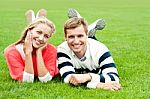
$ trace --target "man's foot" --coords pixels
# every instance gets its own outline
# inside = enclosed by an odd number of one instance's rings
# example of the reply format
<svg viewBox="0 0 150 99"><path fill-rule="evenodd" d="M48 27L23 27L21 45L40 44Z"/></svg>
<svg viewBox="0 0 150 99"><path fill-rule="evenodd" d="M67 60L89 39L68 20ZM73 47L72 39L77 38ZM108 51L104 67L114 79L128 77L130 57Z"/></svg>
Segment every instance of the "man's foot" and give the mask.
<svg viewBox="0 0 150 99"><path fill-rule="evenodd" d="M41 9L37 12L36 17L36 18L41 17L46 17L47 15L47 11L45 9Z"/></svg>
<svg viewBox="0 0 150 99"><path fill-rule="evenodd" d="M30 24L34 19L35 21L35 15L33 10L28 10L25 14L25 15L27 19L27 23Z"/></svg>
<svg viewBox="0 0 150 99"><path fill-rule="evenodd" d="M88 36L91 37L95 36L97 30L101 30L105 28L104 27L106 26L106 24L104 19L99 19L97 20L88 26L88 34L89 32Z"/></svg>
<svg viewBox="0 0 150 99"><path fill-rule="evenodd" d="M72 8L71 7L68 11L68 17L71 18L75 17L82 18L80 14L78 13L80 12L76 12L78 11Z"/></svg>

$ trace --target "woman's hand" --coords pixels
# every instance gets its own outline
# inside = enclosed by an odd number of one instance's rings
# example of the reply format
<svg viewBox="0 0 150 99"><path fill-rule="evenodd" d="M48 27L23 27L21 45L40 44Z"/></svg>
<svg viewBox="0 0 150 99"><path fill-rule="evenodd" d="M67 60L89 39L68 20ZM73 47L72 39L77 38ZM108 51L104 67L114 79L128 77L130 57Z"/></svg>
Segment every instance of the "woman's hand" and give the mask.
<svg viewBox="0 0 150 99"><path fill-rule="evenodd" d="M44 45L37 49L37 51L42 51L45 47L46 49L47 44L46 42Z"/></svg>
<svg viewBox="0 0 150 99"><path fill-rule="evenodd" d="M28 54L32 53L33 49L32 44L32 34L30 30L27 32L27 35L25 39L24 47L25 51L25 54Z"/></svg>
<svg viewBox="0 0 150 99"><path fill-rule="evenodd" d="M32 59L32 53L33 49L32 44L32 34L30 30L27 32L27 35L25 39L24 45L25 57L25 66L24 71L31 74L34 74L33 64Z"/></svg>
<svg viewBox="0 0 150 99"><path fill-rule="evenodd" d="M42 77L46 75L48 72L48 71L45 65L42 55L42 51L47 45L47 43L45 43L45 44L36 50L37 60L37 67L38 73L38 77Z"/></svg>

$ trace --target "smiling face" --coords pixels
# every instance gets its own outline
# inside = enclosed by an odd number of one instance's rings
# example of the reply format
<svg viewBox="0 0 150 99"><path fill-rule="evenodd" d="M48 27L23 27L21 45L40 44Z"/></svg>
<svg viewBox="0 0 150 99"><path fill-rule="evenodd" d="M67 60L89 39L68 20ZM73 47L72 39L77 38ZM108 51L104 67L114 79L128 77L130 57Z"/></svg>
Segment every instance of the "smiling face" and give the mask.
<svg viewBox="0 0 150 99"><path fill-rule="evenodd" d="M38 48L43 46L44 45L48 42L49 37L51 37L52 33L52 31L50 27L47 25L42 23L37 25L31 30L32 36L32 44L34 48Z"/></svg>
<svg viewBox="0 0 150 99"><path fill-rule="evenodd" d="M68 44L68 45L70 48L77 56L79 58L83 57L86 51L86 46L87 36L84 28L83 25L81 25L77 27L72 29L69 29L66 31L67 33L65 38Z"/></svg>
<svg viewBox="0 0 150 99"><path fill-rule="evenodd" d="M40 17L36 19L32 22L24 29L20 38L15 44L16 45L21 43L25 43L25 38L26 40L27 33L32 33L31 37L32 39L32 45L34 48L38 48L44 45L48 41L49 37L53 36L52 35L55 31L55 26L53 22L49 20L45 17Z"/></svg>

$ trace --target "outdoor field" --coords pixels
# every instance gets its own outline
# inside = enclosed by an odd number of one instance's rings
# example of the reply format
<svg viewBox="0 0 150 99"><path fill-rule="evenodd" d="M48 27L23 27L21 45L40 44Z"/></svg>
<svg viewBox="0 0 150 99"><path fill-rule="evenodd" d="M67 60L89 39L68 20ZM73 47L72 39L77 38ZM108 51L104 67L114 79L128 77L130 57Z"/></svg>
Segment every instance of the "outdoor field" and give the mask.
<svg viewBox="0 0 150 99"><path fill-rule="evenodd" d="M150 99L150 0L0 0L0 99ZM49 42L57 46L64 41L64 37L63 28L64 22L68 19L67 12L69 8L73 8L79 11L82 16L87 20L89 24L95 21L96 19L101 18L105 19L106 23L105 29L101 31L97 31L97 39L104 43L109 49L117 66L120 78L120 82L123 88L119 91L111 91L100 89L89 89L84 86L76 87L63 83L63 80L58 76L51 81L47 83L43 83L36 81L33 83L22 83L12 80L10 76L4 56L4 49L10 44L18 40L22 32L27 24L25 14L26 10L32 9L36 12L42 8L46 9L48 12L48 18L54 22L56 26L56 33L50 38Z"/></svg>

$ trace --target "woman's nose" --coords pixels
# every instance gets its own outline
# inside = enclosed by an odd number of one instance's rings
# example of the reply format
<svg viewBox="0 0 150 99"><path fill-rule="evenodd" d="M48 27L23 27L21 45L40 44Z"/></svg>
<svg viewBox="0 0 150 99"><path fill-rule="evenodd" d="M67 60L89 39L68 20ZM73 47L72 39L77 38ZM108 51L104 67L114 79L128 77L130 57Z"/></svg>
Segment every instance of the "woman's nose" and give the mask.
<svg viewBox="0 0 150 99"><path fill-rule="evenodd" d="M40 40L43 40L44 38L43 34L42 36L41 34L39 37Z"/></svg>

